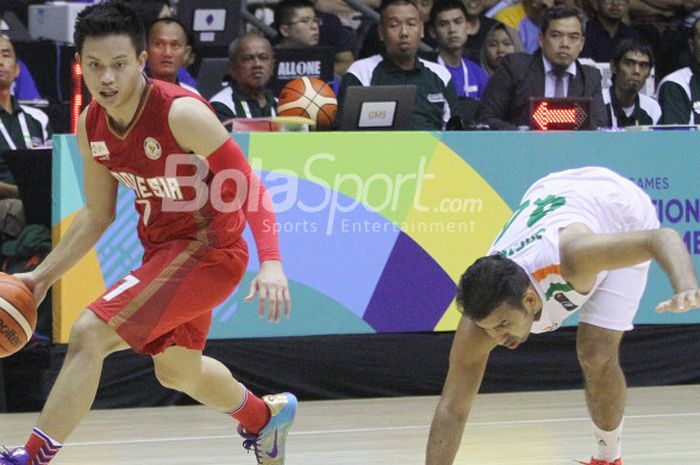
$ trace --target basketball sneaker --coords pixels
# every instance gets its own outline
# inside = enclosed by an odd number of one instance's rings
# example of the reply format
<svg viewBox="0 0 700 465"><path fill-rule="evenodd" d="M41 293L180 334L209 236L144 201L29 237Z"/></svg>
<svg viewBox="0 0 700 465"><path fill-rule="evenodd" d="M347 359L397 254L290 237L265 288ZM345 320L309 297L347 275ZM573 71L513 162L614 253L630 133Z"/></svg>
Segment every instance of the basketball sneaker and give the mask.
<svg viewBox="0 0 700 465"><path fill-rule="evenodd" d="M242 426L238 425L238 433L244 438L243 447L249 451L254 450L258 465L283 465L285 460L285 444L287 435L295 417L297 406L297 398L290 392L263 396L262 400L266 403L271 413L271 417L266 426L257 434L247 432Z"/></svg>
<svg viewBox="0 0 700 465"><path fill-rule="evenodd" d="M583 465L622 465L622 458L619 458L614 461L609 461L598 459L592 457L590 462L574 461Z"/></svg>
<svg viewBox="0 0 700 465"><path fill-rule="evenodd" d="M10 450L3 448L3 450L0 450L0 465L29 465L29 456L24 448L17 448Z"/></svg>

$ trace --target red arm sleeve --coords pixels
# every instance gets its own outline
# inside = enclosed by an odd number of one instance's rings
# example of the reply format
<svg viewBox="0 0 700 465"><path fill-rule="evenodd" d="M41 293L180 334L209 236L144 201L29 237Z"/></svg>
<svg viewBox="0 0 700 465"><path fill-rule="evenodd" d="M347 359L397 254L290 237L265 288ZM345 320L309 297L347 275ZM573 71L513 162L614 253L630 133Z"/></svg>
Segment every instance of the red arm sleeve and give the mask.
<svg viewBox="0 0 700 465"><path fill-rule="evenodd" d="M243 206L247 221L250 226L256 245L260 263L267 260L281 260L276 223L276 218L271 200L264 186L258 177L253 171L238 145L230 138L206 158L211 172L215 174L225 170L236 170L242 173L247 183L247 194Z"/></svg>

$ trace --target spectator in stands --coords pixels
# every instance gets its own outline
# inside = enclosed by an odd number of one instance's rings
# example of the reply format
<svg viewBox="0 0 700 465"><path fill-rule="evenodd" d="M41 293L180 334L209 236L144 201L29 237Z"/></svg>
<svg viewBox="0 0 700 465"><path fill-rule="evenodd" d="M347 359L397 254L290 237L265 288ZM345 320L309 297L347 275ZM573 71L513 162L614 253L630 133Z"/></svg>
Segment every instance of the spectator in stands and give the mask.
<svg viewBox="0 0 700 465"><path fill-rule="evenodd" d="M464 50L464 55L473 61L479 63L480 57L480 52L489 30L498 22L485 16L484 13L486 6L485 0L462 0L466 9L467 27L468 36Z"/></svg>
<svg viewBox="0 0 700 465"><path fill-rule="evenodd" d="M464 4L459 0L442 0L433 7L430 15L431 35L435 37L438 48L437 62L446 67L451 74L457 97L466 97L479 100L488 81L488 74L476 63L463 56L464 46L467 41L468 34L467 29L467 13Z"/></svg>
<svg viewBox="0 0 700 465"><path fill-rule="evenodd" d="M363 39L363 43L359 52L359 57L364 58L377 54L384 53L383 42L379 36L378 25L373 25L368 31L366 35ZM419 11L420 17L425 31L429 29L430 12L433 5L433 0L410 0L415 4ZM436 50L436 42L427 34L423 37L422 41L430 50Z"/></svg>
<svg viewBox="0 0 700 465"><path fill-rule="evenodd" d="M577 59L584 45L584 17L579 9L565 5L561 5L548 9L543 16L539 41L541 50L534 54L514 53L506 56L493 74L481 99L478 120L496 129L512 129L529 126L529 99L534 96L545 97L591 97L591 121L594 128L605 126L607 120L602 97L600 72L595 68L580 64Z"/></svg>
<svg viewBox="0 0 700 465"><path fill-rule="evenodd" d="M593 0L595 7L596 15L586 23L585 45L581 54L581 58L589 58L599 63L606 63L610 61L615 44L624 39L638 38L639 34L635 29L623 22L629 11L629 0Z"/></svg>
<svg viewBox="0 0 700 465"><path fill-rule="evenodd" d="M273 94L266 86L272 76L274 59L272 47L268 39L257 33L249 33L244 36L233 41L229 47L228 51L230 62L229 67L231 79L231 85L223 89L211 98L210 102L214 108L220 121L225 122L233 118L271 117L276 115L276 100Z"/></svg>
<svg viewBox="0 0 700 465"><path fill-rule="evenodd" d="M693 59L692 65L680 69L666 76L659 85L657 93L657 98L662 110L661 124L700 124L700 19L696 19L693 24L688 42Z"/></svg>
<svg viewBox="0 0 700 465"><path fill-rule="evenodd" d="M343 100L348 86L391 85L404 84L417 86L415 106L412 116L411 128L419 130L443 130L455 113L457 99L449 71L441 65L417 58L418 46L423 36L423 26L418 9L414 3L408 0L384 0L380 8L380 22L378 31L386 52L383 56L379 54L354 62L342 80L339 96L339 113L343 112Z"/></svg>
<svg viewBox="0 0 700 465"><path fill-rule="evenodd" d="M539 46L540 25L543 14L546 10L554 5L554 0L523 0L523 1L505 9L497 13L494 18L499 21L512 28L518 32L526 52L531 53L535 52Z"/></svg>
<svg viewBox="0 0 700 465"><path fill-rule="evenodd" d="M185 26L178 20L172 17L164 17L154 21L148 31L147 42L148 61L147 66L147 74L153 78L177 84L197 94L199 93L194 87L179 80L178 74L179 70L187 62L192 49Z"/></svg>
<svg viewBox="0 0 700 465"><path fill-rule="evenodd" d="M14 48L11 41L4 37L0 36L0 151L33 148L47 145L50 141L51 133L48 117L43 111L24 105L20 105L17 99L11 92L15 80L20 72ZM17 237L24 227L24 214L17 187L13 175L2 157L0 157L0 241L10 237Z"/></svg>
<svg viewBox="0 0 700 465"><path fill-rule="evenodd" d="M9 39L0 36L0 151L9 149L13 150L37 147L46 145L50 142L51 131L47 115L42 110L19 104L18 100L11 92L15 79L19 76L20 70L12 43ZM0 169L0 180L8 180L9 171L5 167Z"/></svg>
<svg viewBox="0 0 700 465"><path fill-rule="evenodd" d="M482 67L486 72L490 77L506 55L517 52L523 52L523 45L517 32L497 21L488 33L482 46L480 55L481 57L480 62Z"/></svg>
<svg viewBox="0 0 700 465"><path fill-rule="evenodd" d="M342 26L337 18L329 15L323 15L323 19L330 23L324 27L324 42L321 42L322 31L321 16L316 10L314 4L311 0L282 0L275 6L274 15L274 23L280 37L276 46L282 48L302 48L320 46L327 46L333 48L335 53L335 63L334 72L336 76L342 76L353 61L350 39L347 32Z"/></svg>
<svg viewBox="0 0 700 465"><path fill-rule="evenodd" d="M615 46L610 64L613 76L611 88L602 90L608 116L609 127L620 128L631 126L657 124L661 116L661 108L655 99L640 93L654 66L654 58L651 46L638 39L624 39Z"/></svg>
<svg viewBox="0 0 700 465"><path fill-rule="evenodd" d="M146 31L149 31L151 25L160 18L171 17L175 17L175 12L169 0L122 0L138 12L144 23ZM180 83L184 83L192 87L196 87L196 81L185 68L191 63L187 63L178 69L178 79ZM193 46L193 39L188 32L188 42ZM194 59L194 53L191 53L189 58Z"/></svg>

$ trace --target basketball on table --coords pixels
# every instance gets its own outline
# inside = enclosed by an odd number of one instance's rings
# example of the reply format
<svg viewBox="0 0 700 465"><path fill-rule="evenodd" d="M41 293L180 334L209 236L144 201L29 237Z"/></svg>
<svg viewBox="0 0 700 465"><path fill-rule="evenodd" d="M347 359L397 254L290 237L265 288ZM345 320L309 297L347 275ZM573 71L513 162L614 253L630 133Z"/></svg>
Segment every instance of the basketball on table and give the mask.
<svg viewBox="0 0 700 465"><path fill-rule="evenodd" d="M277 115L282 116L302 116L315 121L317 129L329 129L333 124L337 110L337 100L332 88L325 82L317 78L311 77L302 77L290 81L282 90L279 95L277 105Z"/></svg>
<svg viewBox="0 0 700 465"><path fill-rule="evenodd" d="M31 338L37 322L37 310L35 301L32 293L26 285L18 279L5 273L0 273L0 358L6 357L19 351Z"/></svg>

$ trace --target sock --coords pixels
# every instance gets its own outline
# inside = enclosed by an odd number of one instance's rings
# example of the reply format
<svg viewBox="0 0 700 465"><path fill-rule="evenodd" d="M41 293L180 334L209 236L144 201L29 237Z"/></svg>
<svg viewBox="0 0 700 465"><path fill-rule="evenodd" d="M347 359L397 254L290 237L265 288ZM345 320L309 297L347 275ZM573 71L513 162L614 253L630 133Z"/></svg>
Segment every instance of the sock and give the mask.
<svg viewBox="0 0 700 465"><path fill-rule="evenodd" d="M597 442L598 442L598 452L595 457L600 460L604 460L612 462L621 456L621 438L623 423L622 421L619 426L613 431L603 431L594 424L594 430Z"/></svg>
<svg viewBox="0 0 700 465"><path fill-rule="evenodd" d="M245 386L241 385L243 389L244 395L243 399L240 405L228 414L239 422L247 432L255 434L259 433L265 426L271 417L271 413L266 403L261 399L248 390Z"/></svg>
<svg viewBox="0 0 700 465"><path fill-rule="evenodd" d="M39 428L35 427L25 446L25 449L29 455L31 460L30 465L43 465L48 464L59 451L62 446L62 444L54 440L44 433Z"/></svg>

